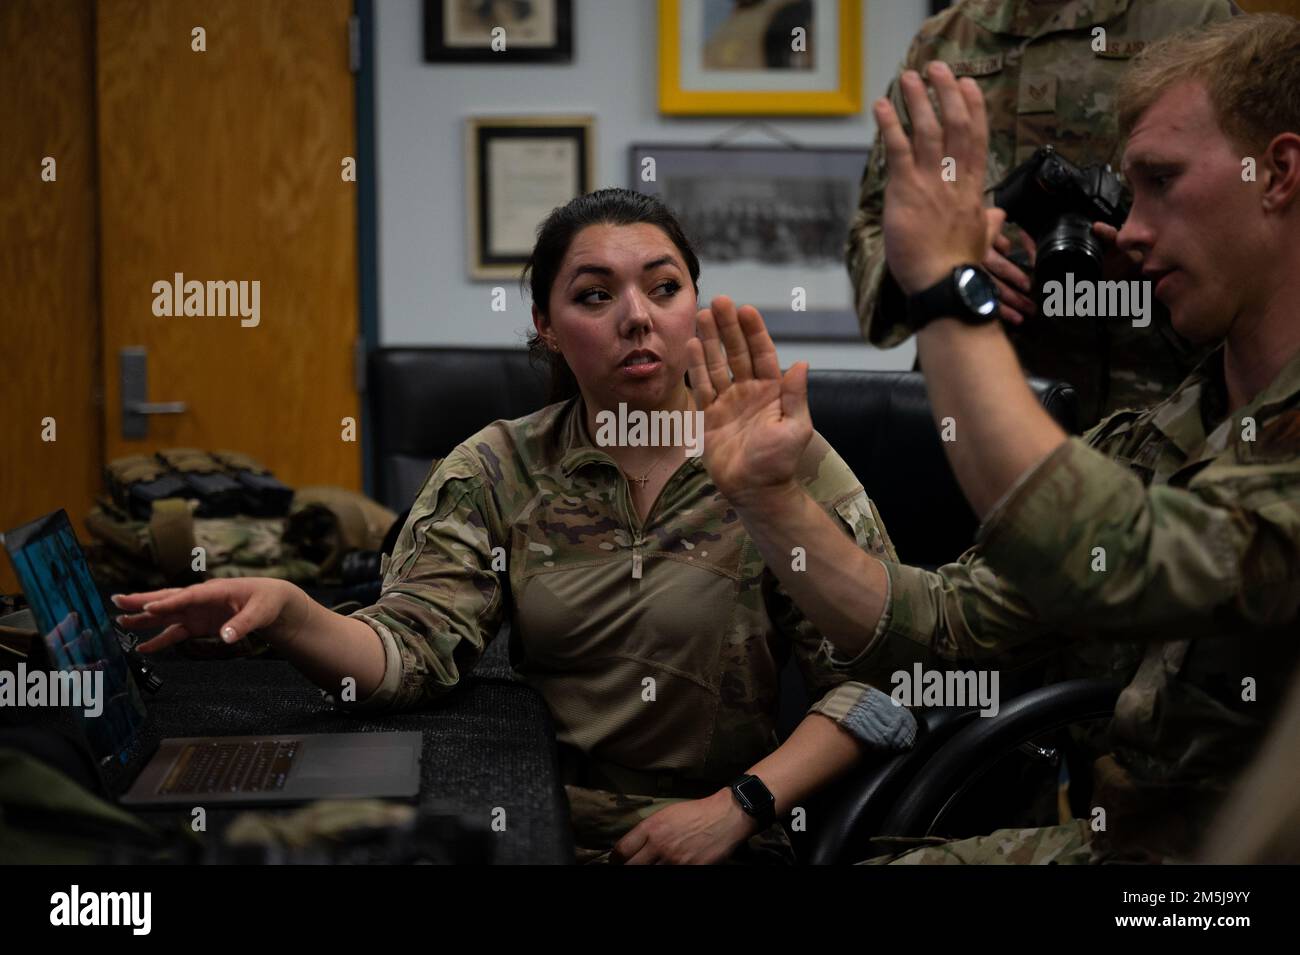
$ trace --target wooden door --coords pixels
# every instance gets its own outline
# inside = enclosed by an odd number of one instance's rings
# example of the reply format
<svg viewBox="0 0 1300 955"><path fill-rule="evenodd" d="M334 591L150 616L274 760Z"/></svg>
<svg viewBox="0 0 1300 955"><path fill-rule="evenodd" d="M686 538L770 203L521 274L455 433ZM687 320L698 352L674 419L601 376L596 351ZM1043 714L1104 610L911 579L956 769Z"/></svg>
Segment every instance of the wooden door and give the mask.
<svg viewBox="0 0 1300 955"><path fill-rule="evenodd" d="M171 446L235 449L256 456L291 486L325 483L360 489L359 403L353 366L359 326L355 182L344 179L345 161L355 156L354 79L348 64L348 0L101 0L97 5L97 66L104 434L105 458ZM127 347L145 350L148 402L184 402L184 413L150 416L147 438L124 438L119 356ZM159 283L181 288L180 315Z"/></svg>
<svg viewBox="0 0 1300 955"><path fill-rule="evenodd" d="M0 531L64 506L75 521L84 515L100 483L103 425L98 391L99 333L96 288L94 61L94 13L92 0L3 0L0 4L0 220L0 335L4 359L0 374ZM0 592L16 592L18 584L7 559L0 555Z"/></svg>

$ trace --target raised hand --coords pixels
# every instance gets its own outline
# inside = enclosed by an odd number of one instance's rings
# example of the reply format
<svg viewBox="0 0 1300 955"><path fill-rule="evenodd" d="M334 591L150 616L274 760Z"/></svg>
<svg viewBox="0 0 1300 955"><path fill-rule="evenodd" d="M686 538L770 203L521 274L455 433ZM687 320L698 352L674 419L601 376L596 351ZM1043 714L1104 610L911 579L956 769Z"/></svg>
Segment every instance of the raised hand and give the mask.
<svg viewBox="0 0 1300 955"><path fill-rule="evenodd" d="M906 295L914 294L933 286L958 265L983 262L990 241L983 197L987 164L988 126L982 94L974 80L965 78L958 82L948 65L934 61L926 68L944 116L941 126L919 74L910 70L901 75L900 84L911 119L913 133L910 141L890 100L881 98L873 106L885 150L888 172L882 224L888 268Z"/></svg>
<svg viewBox="0 0 1300 955"><path fill-rule="evenodd" d="M227 644L243 639L253 630L269 630L268 636L286 636L291 640L305 616L307 595L287 581L268 578L235 578L211 580L188 587L113 596L113 604L127 613L118 618L119 625L128 630L164 627L163 632L136 647L143 652L153 652L193 636L219 635Z"/></svg>
<svg viewBox="0 0 1300 955"><path fill-rule="evenodd" d="M782 376L776 350L757 309L747 305L737 310L731 299L721 295L697 315L697 338L688 342L690 380L697 407L704 412L703 458L713 482L732 503L743 507L749 498L788 487L793 481L799 460L814 432L807 404L807 363L797 363Z"/></svg>

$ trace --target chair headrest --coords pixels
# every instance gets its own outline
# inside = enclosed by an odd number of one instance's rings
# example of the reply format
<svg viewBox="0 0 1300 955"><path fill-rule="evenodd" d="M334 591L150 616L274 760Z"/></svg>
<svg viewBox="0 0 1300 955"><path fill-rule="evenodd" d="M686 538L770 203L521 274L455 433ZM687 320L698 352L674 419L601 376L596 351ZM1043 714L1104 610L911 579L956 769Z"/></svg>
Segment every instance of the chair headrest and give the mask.
<svg viewBox="0 0 1300 955"><path fill-rule="evenodd" d="M808 397L814 425L854 470L878 508L903 562L932 567L956 558L972 541L978 523L948 466L940 436L932 417L923 377L919 372L844 371L811 371ZM372 352L368 381L372 397L372 449L379 499L397 511L408 509L434 458L445 456L463 439L495 420L518 418L545 405L547 384L545 372L533 368L524 349L390 348ZM1069 433L1076 430L1077 402L1071 385L1031 378L1030 385L1049 412Z"/></svg>

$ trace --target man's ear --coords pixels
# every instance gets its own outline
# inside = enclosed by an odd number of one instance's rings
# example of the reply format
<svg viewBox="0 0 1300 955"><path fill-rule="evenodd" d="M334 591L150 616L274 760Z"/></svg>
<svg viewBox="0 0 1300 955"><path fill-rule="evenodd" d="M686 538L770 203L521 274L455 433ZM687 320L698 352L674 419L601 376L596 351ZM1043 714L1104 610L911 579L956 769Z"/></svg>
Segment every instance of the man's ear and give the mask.
<svg viewBox="0 0 1300 955"><path fill-rule="evenodd" d="M1283 210L1300 199L1300 134L1286 131L1274 138L1265 151L1265 167L1268 177L1261 200L1268 211Z"/></svg>

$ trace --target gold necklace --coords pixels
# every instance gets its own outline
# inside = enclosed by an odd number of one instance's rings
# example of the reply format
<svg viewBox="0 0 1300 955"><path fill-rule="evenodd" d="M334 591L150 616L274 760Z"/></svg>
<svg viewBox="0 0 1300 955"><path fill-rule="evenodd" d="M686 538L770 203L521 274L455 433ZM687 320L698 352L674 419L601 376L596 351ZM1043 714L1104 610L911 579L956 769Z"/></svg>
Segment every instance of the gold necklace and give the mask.
<svg viewBox="0 0 1300 955"><path fill-rule="evenodd" d="M650 474L665 460L669 453L673 450L673 446L669 446L668 450L664 452L644 474L638 477L631 474L626 469L620 468L627 479L638 484L643 491L648 483Z"/></svg>

